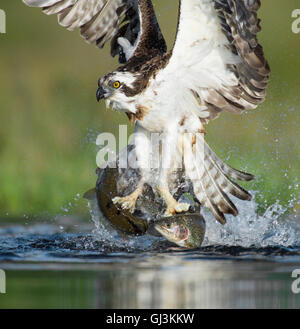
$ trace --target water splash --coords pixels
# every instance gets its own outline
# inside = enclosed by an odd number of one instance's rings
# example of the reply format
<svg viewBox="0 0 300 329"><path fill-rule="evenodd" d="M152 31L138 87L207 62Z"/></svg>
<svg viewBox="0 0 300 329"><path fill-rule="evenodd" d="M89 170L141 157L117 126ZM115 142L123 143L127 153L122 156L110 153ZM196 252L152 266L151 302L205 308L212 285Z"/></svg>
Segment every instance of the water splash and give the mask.
<svg viewBox="0 0 300 329"><path fill-rule="evenodd" d="M246 248L252 247L259 248L278 246L289 247L296 247L300 246L300 218L287 213L288 209L284 207L277 201L266 209L262 215L258 214L258 204L255 200L256 192L250 192L253 196L252 201L242 201L233 197L233 201L239 210L239 214L237 217L231 216L227 216L227 224L223 226L218 223L212 214L206 209L201 210L206 222L206 234L203 246L219 245L226 246L238 246ZM92 219L95 224L94 234L96 238L101 239L104 243L108 243L112 247L126 247L141 249L146 249L158 240L148 235L125 239L120 237L109 225L99 210L95 200L89 204Z"/></svg>
<svg viewBox="0 0 300 329"><path fill-rule="evenodd" d="M241 259L253 259L284 260L300 261L300 219L286 214L287 209L281 206L278 200L261 215L257 213L258 204L254 201L249 202L234 200L240 212L238 217L228 216L228 223L222 227L208 211L203 211L207 225L206 237L203 246L197 250L191 251L186 251L173 246L165 240L147 235L132 238L119 236L105 221L98 208L96 203L90 201L90 209L93 223L84 234L82 225L77 233L61 231L58 225L38 224L26 226L18 225L9 225L0 227L0 261L15 261L72 262L85 262L111 263L128 261L140 254L147 257L148 253L165 253L178 256L182 255L187 259L215 259L219 258L232 260ZM74 226L74 219L71 224Z"/></svg>
<svg viewBox="0 0 300 329"><path fill-rule="evenodd" d="M288 209L281 206L278 200L272 205L268 207L262 215L258 215L258 205L255 200L255 192L250 192L253 196L253 200L249 202L233 198L233 201L236 205L239 211L238 217L231 216L227 216L227 224L223 227L217 222L209 211L203 210L203 216L205 217L207 225L206 233L206 237L204 241L204 245L217 245L236 246L247 247L254 246L259 248L262 247L279 246L291 247L300 245L300 222L299 217L287 214Z"/></svg>
<svg viewBox="0 0 300 329"><path fill-rule="evenodd" d="M96 196L95 194L95 198L88 201L88 207L91 217L91 218L95 225L95 229L92 231L95 241L100 241L111 248L116 250L122 248L126 248L129 250L146 250L150 248L155 244L160 242L164 239L155 237L149 235L139 236L134 236L128 237L124 235L119 235L110 224L104 217L97 204Z"/></svg>

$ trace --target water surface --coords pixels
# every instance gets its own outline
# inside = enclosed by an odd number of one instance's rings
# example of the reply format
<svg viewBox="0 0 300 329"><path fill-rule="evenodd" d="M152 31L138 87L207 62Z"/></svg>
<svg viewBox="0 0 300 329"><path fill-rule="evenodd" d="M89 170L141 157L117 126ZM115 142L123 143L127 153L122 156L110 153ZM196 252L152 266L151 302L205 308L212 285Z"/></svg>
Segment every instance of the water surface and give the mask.
<svg viewBox="0 0 300 329"><path fill-rule="evenodd" d="M0 294L0 308L190 308L300 308L300 294L293 294L291 287L293 282L292 271L300 267L299 218L291 215L282 217L284 210L277 204L271 207L263 214L258 217L254 204L246 203L240 209L240 215L236 218L228 218L228 224L222 227L208 213L204 214L207 222L207 231L203 247L193 250L183 250L158 238L142 237L126 241L105 230L97 218L93 217L95 223L84 223L72 218L64 218L49 222L42 221L25 225L2 221L0 228L0 268L6 270L7 284L7 294Z"/></svg>

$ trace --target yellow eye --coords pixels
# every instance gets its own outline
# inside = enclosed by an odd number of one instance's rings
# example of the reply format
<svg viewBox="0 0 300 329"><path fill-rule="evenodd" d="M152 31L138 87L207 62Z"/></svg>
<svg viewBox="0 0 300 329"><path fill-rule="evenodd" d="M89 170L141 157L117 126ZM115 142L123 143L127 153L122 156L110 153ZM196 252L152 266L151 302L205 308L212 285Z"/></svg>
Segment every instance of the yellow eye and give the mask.
<svg viewBox="0 0 300 329"><path fill-rule="evenodd" d="M113 84L113 86L116 90L117 89L120 87L120 82L119 81L115 81Z"/></svg>

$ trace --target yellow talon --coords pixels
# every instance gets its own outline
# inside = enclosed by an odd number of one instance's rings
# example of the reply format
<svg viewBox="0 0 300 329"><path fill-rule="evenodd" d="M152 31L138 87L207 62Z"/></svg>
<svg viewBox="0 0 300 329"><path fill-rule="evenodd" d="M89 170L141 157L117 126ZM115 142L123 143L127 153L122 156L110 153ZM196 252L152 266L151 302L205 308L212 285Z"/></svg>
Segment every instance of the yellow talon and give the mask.
<svg viewBox="0 0 300 329"><path fill-rule="evenodd" d="M116 197L112 199L113 203L115 204L119 204L120 206L123 210L127 210L133 213L135 209L135 205L138 197L139 197L143 190L143 183L140 183L139 185L134 192L127 196L123 197Z"/></svg>

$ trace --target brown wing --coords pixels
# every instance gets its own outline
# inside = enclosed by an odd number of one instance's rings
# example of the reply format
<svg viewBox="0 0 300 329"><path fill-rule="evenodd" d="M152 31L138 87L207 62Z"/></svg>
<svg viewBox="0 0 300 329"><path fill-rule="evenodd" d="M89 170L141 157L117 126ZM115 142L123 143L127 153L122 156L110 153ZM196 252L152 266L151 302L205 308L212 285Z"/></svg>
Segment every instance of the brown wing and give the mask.
<svg viewBox="0 0 300 329"><path fill-rule="evenodd" d="M215 0L214 5L219 17L223 32L226 36L229 42L230 48L233 53L239 56L241 62L237 64L228 66L233 71L239 81L238 86L228 88L224 87L223 89L217 91L221 97L216 96L216 99L220 98L220 102L224 104L225 108L228 107L229 111L240 112L245 109L250 109L254 108L265 99L267 84L269 80L270 68L264 56L263 50L262 46L258 43L257 34L261 30L260 21L257 16L257 12L261 5L260 0ZM218 103L210 103L218 108Z"/></svg>
<svg viewBox="0 0 300 329"><path fill-rule="evenodd" d="M95 43L101 49L108 40L112 39L111 44L111 56L119 55L119 59L120 63L124 63L134 56L138 55L141 50L146 51L154 51L162 53L166 52L166 44L159 27L153 8L151 0L23 0L24 3L30 6L42 8L44 13L48 15L57 14L59 24L68 29L73 30L79 28L81 34L89 44Z"/></svg>

